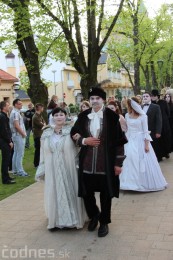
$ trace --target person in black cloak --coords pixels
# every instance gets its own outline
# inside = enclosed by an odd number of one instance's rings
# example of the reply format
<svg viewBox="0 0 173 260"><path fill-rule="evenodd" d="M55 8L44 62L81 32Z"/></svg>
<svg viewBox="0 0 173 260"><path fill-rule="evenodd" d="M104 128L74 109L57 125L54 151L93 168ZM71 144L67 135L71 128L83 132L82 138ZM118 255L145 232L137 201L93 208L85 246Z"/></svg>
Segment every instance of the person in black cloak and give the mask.
<svg viewBox="0 0 173 260"><path fill-rule="evenodd" d="M172 140L171 147L171 151L173 151L173 103L172 98L170 94L165 94L164 99L167 103L169 108L170 112L169 120L171 129L171 136Z"/></svg>
<svg viewBox="0 0 173 260"><path fill-rule="evenodd" d="M94 231L100 221L100 226L98 230L98 237L104 237L109 233L108 225L111 221L111 201L113 197L119 197L119 175L121 172L121 168L124 158L124 144L128 141L121 129L118 115L108 108L104 107L104 102L106 99L106 92L101 88L101 84L98 84L89 91L89 100L92 107L79 114L78 118L71 131L71 136L81 148L79 156L79 197L83 197L87 213L90 220L88 227L88 231ZM96 204L95 192L100 192L100 196L101 212Z"/></svg>
<svg viewBox="0 0 173 260"><path fill-rule="evenodd" d="M163 157L167 158L168 159L170 157L169 154L171 151L171 130L169 121L169 117L170 113L168 105L166 101L161 99L160 100L160 95L157 89L153 89L151 92L151 97L152 103L159 105L160 107L161 112L162 116L162 128L160 140L160 156L159 161L161 161Z"/></svg>

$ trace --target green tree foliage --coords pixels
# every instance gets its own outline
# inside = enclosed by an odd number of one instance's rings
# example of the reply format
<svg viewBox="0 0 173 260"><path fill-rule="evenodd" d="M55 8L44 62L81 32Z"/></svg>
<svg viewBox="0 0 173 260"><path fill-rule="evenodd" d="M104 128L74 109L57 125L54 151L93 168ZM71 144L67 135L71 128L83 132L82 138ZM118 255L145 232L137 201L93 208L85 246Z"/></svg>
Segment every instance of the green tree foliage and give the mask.
<svg viewBox="0 0 173 260"><path fill-rule="evenodd" d="M55 59L63 60L69 55L73 65L79 73L81 77L81 84L83 95L86 96L90 87L97 82L97 64L102 50L106 43L123 7L124 0L117 1L115 5L112 5L113 18L109 28L105 27L104 21L104 17L108 10L108 5L110 5L110 1L106 0L89 0L85 1L81 0L62 0L58 1L50 0L51 1L44 0L0 0L1 3L13 13L12 18L14 26L15 35L17 39L16 42L26 66L30 83L30 88L28 89L28 93L33 100L36 95L36 87L32 88L33 82L31 75L35 74L40 75L39 68L45 64L47 54ZM104 28L106 31L104 38L101 38L101 32ZM32 62L35 58L38 60L34 63ZM42 86L45 92L46 90L43 84ZM29 49L26 52L25 47ZM6 15L5 10L3 15Z"/></svg>
<svg viewBox="0 0 173 260"><path fill-rule="evenodd" d="M20 54L25 64L27 70L29 81L29 87L27 90L29 96L30 96L31 100L34 104L38 102L43 103L45 107L47 106L48 94L47 87L43 82L40 75L39 60L39 52L35 42L34 36L31 23L29 6L30 2L29 0L1 0L7 10L11 13L12 17L13 25L13 29L15 33L15 37L16 43L20 52Z"/></svg>
<svg viewBox="0 0 173 260"><path fill-rule="evenodd" d="M111 6L114 10L112 20L110 24L109 28L105 27L104 18L106 12L107 5L111 3L106 0L97 1L95 0L89 0L85 1L79 0L61 0L57 2L53 1L35 0L39 4L47 16L61 28L63 34L68 45L68 53L73 65L80 75L81 77L81 85L83 96L86 97L88 92L89 88L97 82L97 66L100 55L103 48L106 43L122 9L124 0L117 1L118 6ZM104 28L106 31L105 36L101 39L101 32Z"/></svg>
<svg viewBox="0 0 173 260"><path fill-rule="evenodd" d="M122 67L127 71L135 93L136 94L140 92L140 87L142 86L149 90L153 87L158 87L159 76L160 72L157 65L157 60L164 59L164 64L162 74L163 82L167 82L171 78L170 73L173 66L172 59L172 53L173 49L172 44L172 17L168 11L170 6L163 5L158 14L152 19L148 17L146 9L141 5L143 1L140 0L136 1L129 1L120 16L116 26L115 27L108 45L108 49L111 55L111 66L115 69ZM134 84L132 83L130 68L133 63L135 78Z"/></svg>

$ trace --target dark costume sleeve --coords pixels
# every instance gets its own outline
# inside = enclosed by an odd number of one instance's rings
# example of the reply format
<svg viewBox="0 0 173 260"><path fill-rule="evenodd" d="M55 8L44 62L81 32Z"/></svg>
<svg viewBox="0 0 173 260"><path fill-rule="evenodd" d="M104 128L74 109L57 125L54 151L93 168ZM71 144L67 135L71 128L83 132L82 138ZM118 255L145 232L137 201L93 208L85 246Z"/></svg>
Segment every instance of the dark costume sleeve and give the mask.
<svg viewBox="0 0 173 260"><path fill-rule="evenodd" d="M79 115L77 120L71 130L70 134L73 141L73 143L74 141L76 145L80 147L83 146L82 142L83 138L85 138L88 136L83 136L83 133L81 131L81 116ZM75 140L77 141L73 140L72 136L76 134L76 133L80 134L81 137L77 140Z"/></svg>
<svg viewBox="0 0 173 260"><path fill-rule="evenodd" d="M162 117L161 110L159 105L157 105L156 121L156 132L157 134L161 134L162 128Z"/></svg>

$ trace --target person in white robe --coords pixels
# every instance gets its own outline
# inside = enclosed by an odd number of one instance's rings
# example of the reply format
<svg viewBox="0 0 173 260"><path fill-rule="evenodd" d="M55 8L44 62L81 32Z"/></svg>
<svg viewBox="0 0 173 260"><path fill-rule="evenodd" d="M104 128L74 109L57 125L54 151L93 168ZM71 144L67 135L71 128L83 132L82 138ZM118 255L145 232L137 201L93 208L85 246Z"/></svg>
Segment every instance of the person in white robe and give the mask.
<svg viewBox="0 0 173 260"><path fill-rule="evenodd" d="M124 146L126 158L123 163L123 167L122 172L120 176L120 190L129 190L142 192L146 192L163 190L167 187L167 183L163 175L155 154L150 142L152 140L149 133L148 128L148 123L147 116L140 106L136 97L131 97L133 98L127 100L128 112L125 116L126 121L127 125L127 129L126 136L129 142Z"/></svg>
<svg viewBox="0 0 173 260"><path fill-rule="evenodd" d="M78 180L77 173L76 164L78 149L74 144L70 136L71 126L67 125L66 120L66 111L58 107L53 110L52 114L54 122L54 125L47 127L43 132L41 139L41 150L39 167L37 169L35 179L38 181L44 178L45 184L44 195L45 207L46 215L48 219L48 229L61 228L76 228L78 229L83 227L86 219L86 213L83 201L82 199L78 197Z"/></svg>

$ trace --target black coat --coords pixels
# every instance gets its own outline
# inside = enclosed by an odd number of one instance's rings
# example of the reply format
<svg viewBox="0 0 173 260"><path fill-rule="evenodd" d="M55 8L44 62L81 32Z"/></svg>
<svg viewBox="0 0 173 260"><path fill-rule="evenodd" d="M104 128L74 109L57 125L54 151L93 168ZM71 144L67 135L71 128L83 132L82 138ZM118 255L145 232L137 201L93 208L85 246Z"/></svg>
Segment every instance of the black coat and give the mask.
<svg viewBox="0 0 173 260"><path fill-rule="evenodd" d="M12 142L12 135L9 124L9 119L6 113L2 112L0 112L0 139L1 139L7 143L8 143L8 144Z"/></svg>
<svg viewBox="0 0 173 260"><path fill-rule="evenodd" d="M168 105L166 101L164 100L159 100L157 103L160 107L161 112L162 116L162 129L160 141L161 142L161 146L160 148L162 152L162 157L164 157L171 152L171 130L169 120L170 113Z"/></svg>
<svg viewBox="0 0 173 260"><path fill-rule="evenodd" d="M149 106L149 107L146 114L147 114L148 118L148 130L151 131L151 137L153 141L151 143L152 145L158 160L159 160L162 158L161 145L161 138L156 138L156 134L160 134L161 136L162 128L162 116L160 108L160 106L156 104L151 103Z"/></svg>
<svg viewBox="0 0 173 260"><path fill-rule="evenodd" d="M119 121L119 116L109 109L105 108L103 115L103 126L105 135L104 138L104 151L105 151L103 160L105 160L105 169L107 180L108 185L108 189L110 197L119 197L119 176L115 176L114 170L114 166L116 165L116 158L117 152L119 147L124 145L127 141L124 134L121 129ZM90 136L90 134L88 130L89 120L87 116L92 111L89 109L79 114L78 119L75 124L72 128L71 133L72 137L75 133L79 133L81 135L81 139L86 138ZM79 197L83 197L86 195L85 184L83 180L83 161L85 157L88 147L82 144L79 156L79 194L78 192ZM122 166L120 165L117 164L117 166Z"/></svg>
<svg viewBox="0 0 173 260"><path fill-rule="evenodd" d="M156 138L156 133L159 134L161 134L162 128L162 116L161 111L159 105L158 105L151 103L149 106L149 107L146 114L147 114L148 118L148 130L151 131L151 135L152 139Z"/></svg>
<svg viewBox="0 0 173 260"><path fill-rule="evenodd" d="M171 144L171 151L173 151L173 103L168 103L169 108L170 112L169 121L170 122L171 134L172 141Z"/></svg>
<svg viewBox="0 0 173 260"><path fill-rule="evenodd" d="M28 110L24 113L25 121L24 119L26 131L28 128L32 128L32 118L35 113L35 109L34 108L30 110ZM29 121L26 119L31 119Z"/></svg>

